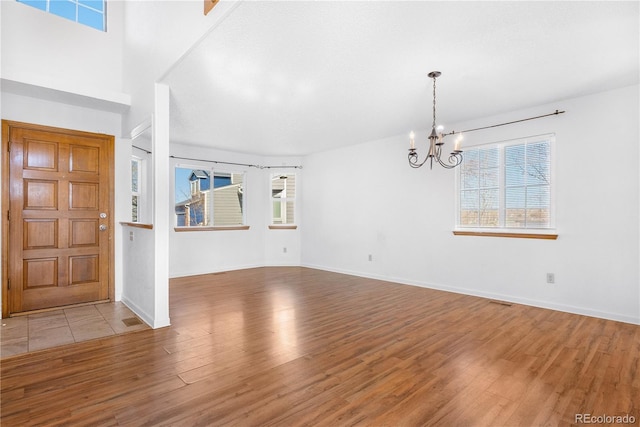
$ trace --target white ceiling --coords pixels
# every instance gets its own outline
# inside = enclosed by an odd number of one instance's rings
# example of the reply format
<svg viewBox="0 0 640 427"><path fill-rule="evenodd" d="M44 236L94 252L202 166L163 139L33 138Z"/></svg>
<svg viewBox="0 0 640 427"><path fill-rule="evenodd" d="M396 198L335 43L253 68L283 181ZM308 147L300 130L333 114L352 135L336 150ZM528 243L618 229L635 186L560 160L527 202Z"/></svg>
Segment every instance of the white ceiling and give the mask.
<svg viewBox="0 0 640 427"><path fill-rule="evenodd" d="M431 83L426 74L437 69L443 74L437 81L438 124L463 121L639 83L639 2L627 2L425 2L372 1L362 2L327 2L323 1L245 2L240 4L174 67L164 80L171 88L171 138L175 142L264 155L300 155L401 134L431 127Z"/></svg>

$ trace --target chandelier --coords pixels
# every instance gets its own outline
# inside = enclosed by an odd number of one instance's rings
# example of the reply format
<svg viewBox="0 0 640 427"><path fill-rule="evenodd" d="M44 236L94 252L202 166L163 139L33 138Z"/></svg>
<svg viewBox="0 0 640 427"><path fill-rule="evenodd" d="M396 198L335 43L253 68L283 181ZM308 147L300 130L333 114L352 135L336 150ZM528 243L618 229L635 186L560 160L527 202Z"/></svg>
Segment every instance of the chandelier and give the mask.
<svg viewBox="0 0 640 427"><path fill-rule="evenodd" d="M453 150L449 154L447 159L443 160L442 155L444 141L444 137L449 135L457 133L453 132L444 135L442 126L436 126L436 80L442 73L438 71L433 71L428 74L429 78L433 79L433 117L432 128L429 138L429 150L425 159L421 162L418 161L418 156L415 146L415 135L413 131L410 134L410 147L408 157L409 165L413 168L419 168L428 162L432 169L434 161L447 169L451 169L460 165L463 159L462 154L462 150L460 150L460 143L462 139L462 135L458 132L458 138L455 140Z"/></svg>
<svg viewBox="0 0 640 427"><path fill-rule="evenodd" d="M555 112L527 118L486 126L460 131L452 131L446 134L442 132L443 126L436 126L436 80L442 73L438 71L433 71L428 74L429 78L433 79L433 117L432 128L429 138L429 150L425 159L421 162L418 161L418 156L415 146L415 135L413 131L410 134L410 145L408 157L409 165L413 168L419 168L428 162L432 169L434 161L447 169L451 169L460 165L463 160L462 151L460 148L463 133L471 132L493 128L548 117L565 113L565 111L555 110ZM446 160L442 160L442 151L444 143L444 138L450 135L458 135L454 143L453 149L449 154Z"/></svg>

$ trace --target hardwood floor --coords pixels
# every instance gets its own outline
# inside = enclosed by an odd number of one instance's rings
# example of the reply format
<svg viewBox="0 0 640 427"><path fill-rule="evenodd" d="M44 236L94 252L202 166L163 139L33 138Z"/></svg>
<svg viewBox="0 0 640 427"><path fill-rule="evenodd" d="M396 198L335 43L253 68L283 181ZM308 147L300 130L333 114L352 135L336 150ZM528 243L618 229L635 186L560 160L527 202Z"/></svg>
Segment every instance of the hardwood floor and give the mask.
<svg viewBox="0 0 640 427"><path fill-rule="evenodd" d="M316 425L417 426L515 426L576 424L576 414L634 417L636 426L640 417L640 326L518 305L506 306L484 299L303 268L262 268L176 279L171 282L171 328L137 332L4 359L1 368L1 422L3 426L43 425L90 426L197 425L278 426Z"/></svg>

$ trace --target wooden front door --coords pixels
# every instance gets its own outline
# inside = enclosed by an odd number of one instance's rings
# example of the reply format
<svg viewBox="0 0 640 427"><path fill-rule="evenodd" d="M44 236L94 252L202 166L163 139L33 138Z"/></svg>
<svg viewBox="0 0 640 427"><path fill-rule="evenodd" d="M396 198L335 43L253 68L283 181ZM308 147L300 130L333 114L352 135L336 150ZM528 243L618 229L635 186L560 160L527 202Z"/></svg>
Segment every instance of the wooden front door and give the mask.
<svg viewBox="0 0 640 427"><path fill-rule="evenodd" d="M111 268L112 190L113 140L112 136L3 121L3 144L8 148L9 196L7 260L8 264L7 303L9 314L34 310L109 299Z"/></svg>

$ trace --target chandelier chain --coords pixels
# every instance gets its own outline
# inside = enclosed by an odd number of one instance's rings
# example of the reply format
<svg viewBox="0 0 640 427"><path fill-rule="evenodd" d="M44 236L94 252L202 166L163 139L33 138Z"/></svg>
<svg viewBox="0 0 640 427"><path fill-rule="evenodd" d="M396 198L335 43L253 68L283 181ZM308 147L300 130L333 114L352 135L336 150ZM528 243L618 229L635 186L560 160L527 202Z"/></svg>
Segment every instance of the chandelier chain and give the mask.
<svg viewBox="0 0 640 427"><path fill-rule="evenodd" d="M436 77L434 77L433 80L433 117L432 128L435 128L436 122Z"/></svg>

